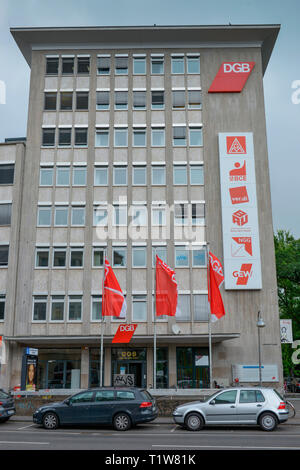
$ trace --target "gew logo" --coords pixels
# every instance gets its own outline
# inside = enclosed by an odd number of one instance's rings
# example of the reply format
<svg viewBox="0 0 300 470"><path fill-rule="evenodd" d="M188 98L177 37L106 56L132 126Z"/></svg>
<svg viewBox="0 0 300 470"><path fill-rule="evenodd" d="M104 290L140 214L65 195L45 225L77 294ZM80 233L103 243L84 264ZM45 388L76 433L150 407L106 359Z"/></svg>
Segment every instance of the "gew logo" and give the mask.
<svg viewBox="0 0 300 470"><path fill-rule="evenodd" d="M6 86L4 81L0 80L0 104L6 104Z"/></svg>

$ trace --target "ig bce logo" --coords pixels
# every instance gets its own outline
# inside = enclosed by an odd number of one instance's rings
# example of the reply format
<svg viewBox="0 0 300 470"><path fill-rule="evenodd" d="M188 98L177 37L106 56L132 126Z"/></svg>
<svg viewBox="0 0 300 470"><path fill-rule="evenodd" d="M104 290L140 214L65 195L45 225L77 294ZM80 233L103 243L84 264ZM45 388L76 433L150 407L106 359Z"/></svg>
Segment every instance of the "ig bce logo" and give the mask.
<svg viewBox="0 0 300 470"><path fill-rule="evenodd" d="M0 104L6 104L6 86L4 81L0 80Z"/></svg>

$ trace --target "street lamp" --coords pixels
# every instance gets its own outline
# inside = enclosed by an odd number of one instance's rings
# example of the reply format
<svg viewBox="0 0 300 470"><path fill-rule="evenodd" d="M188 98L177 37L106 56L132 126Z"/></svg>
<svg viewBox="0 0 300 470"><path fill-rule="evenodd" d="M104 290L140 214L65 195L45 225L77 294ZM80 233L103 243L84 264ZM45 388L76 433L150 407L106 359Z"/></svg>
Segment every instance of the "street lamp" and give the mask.
<svg viewBox="0 0 300 470"><path fill-rule="evenodd" d="M265 324L261 316L260 311L258 311L257 321L256 325L258 329L258 341L259 359L259 382L261 387L262 385L262 373L261 354L261 345L260 332L261 328L265 327Z"/></svg>

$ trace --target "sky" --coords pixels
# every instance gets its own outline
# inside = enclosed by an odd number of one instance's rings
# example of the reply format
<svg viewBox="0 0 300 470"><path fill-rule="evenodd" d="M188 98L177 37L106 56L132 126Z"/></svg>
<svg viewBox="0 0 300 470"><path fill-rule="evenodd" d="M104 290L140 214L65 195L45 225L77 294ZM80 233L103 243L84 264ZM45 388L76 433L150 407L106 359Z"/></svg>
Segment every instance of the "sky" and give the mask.
<svg viewBox="0 0 300 470"><path fill-rule="evenodd" d="M89 26L182 25L192 25L257 24L281 24L281 29L264 77L264 87L270 176L274 231L281 229L289 231L296 238L300 238L300 40L300 0L212 0L112 0L44 0L0 0L0 86L5 87L5 103L0 88L0 143L7 137L26 137L30 69L9 32L11 27Z"/></svg>

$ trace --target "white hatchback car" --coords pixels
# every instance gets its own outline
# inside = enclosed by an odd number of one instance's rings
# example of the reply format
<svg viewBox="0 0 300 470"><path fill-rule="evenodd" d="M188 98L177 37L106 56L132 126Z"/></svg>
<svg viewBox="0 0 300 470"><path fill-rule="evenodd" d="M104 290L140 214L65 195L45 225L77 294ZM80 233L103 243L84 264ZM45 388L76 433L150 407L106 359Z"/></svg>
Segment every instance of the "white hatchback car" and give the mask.
<svg viewBox="0 0 300 470"><path fill-rule="evenodd" d="M272 431L276 428L278 424L287 421L289 413L286 403L282 396L275 389L252 387L247 387L243 388L236 388L224 389L216 393L203 402L197 401L181 405L174 410L173 415L174 422L191 431L199 431L206 425L258 425L265 431Z"/></svg>

